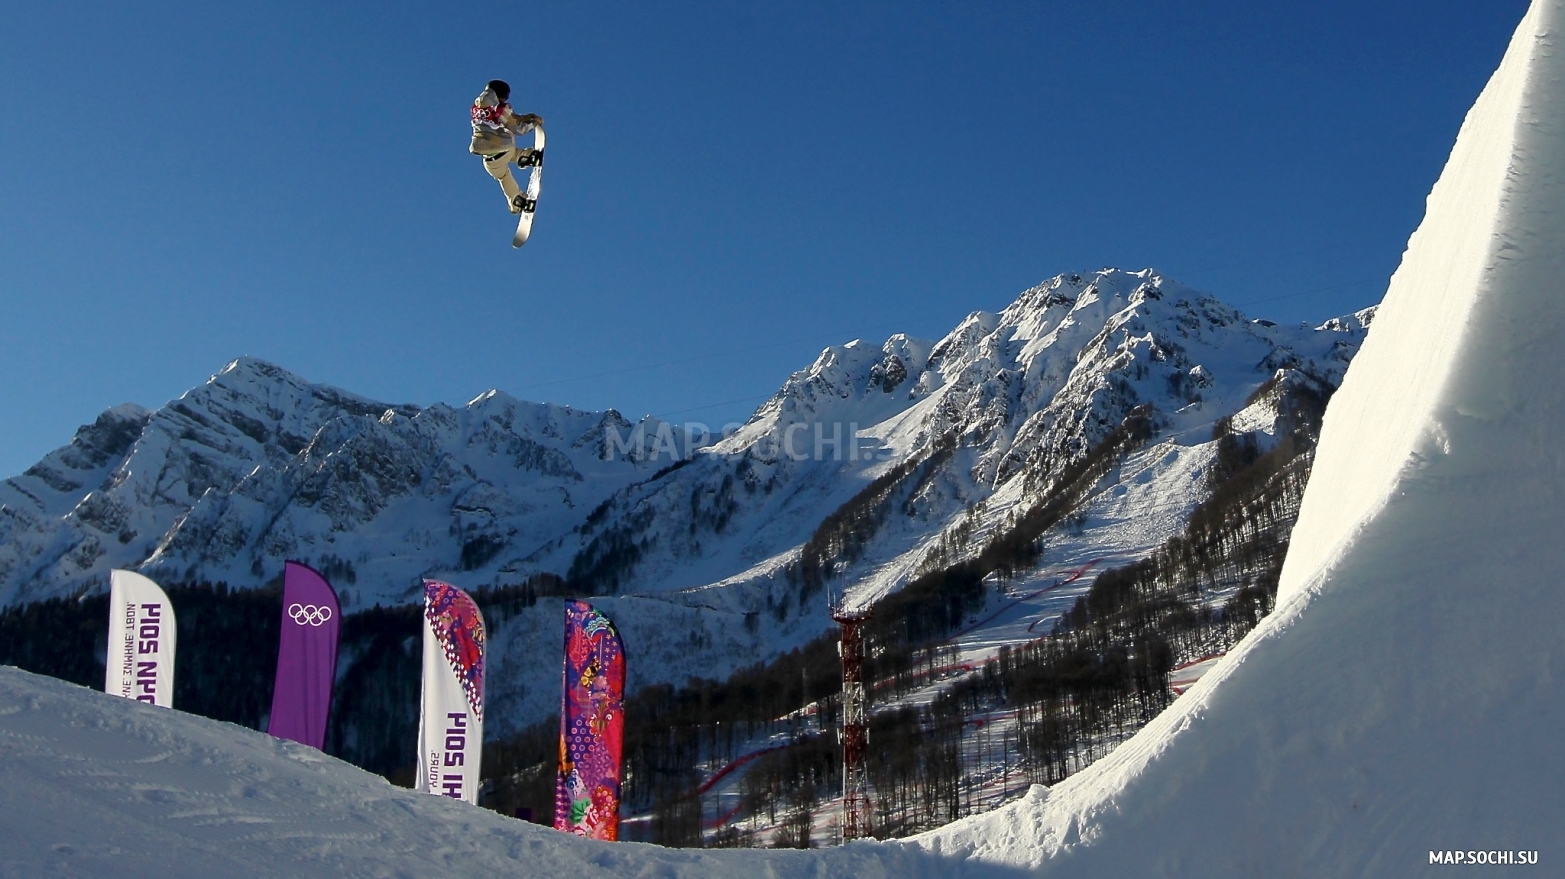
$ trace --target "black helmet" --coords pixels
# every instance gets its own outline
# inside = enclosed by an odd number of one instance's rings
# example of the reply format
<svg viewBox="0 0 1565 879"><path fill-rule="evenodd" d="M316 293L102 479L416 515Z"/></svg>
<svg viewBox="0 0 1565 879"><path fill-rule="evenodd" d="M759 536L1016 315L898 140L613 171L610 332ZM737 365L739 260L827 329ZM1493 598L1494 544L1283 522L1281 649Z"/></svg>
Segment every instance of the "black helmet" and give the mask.
<svg viewBox="0 0 1565 879"><path fill-rule="evenodd" d="M496 79L488 82L487 85L488 89L494 92L501 101L508 101L510 93L510 87L505 81Z"/></svg>

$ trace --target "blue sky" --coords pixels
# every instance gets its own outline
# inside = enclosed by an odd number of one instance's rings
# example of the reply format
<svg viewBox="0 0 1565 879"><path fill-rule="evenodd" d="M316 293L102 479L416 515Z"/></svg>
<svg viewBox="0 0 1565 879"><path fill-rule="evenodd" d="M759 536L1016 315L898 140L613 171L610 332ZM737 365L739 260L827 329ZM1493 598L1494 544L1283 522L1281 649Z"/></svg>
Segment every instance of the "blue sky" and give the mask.
<svg viewBox="0 0 1565 879"><path fill-rule="evenodd" d="M1030 284L1064 271L1153 266L1263 318L1311 322L1378 302L1466 112L1502 55L1526 0L1390 2L870 2L62 4L12 0L0 39L0 477L19 473L109 406L128 401L160 406L242 354L267 358L307 377L390 402L463 402L492 387L526 398L718 424L742 417L826 344L903 332L937 338L973 309L999 310ZM467 152L466 105L490 77L509 79L518 111L542 114L550 131L548 171L533 241L519 252L508 247L513 222L495 185Z"/></svg>

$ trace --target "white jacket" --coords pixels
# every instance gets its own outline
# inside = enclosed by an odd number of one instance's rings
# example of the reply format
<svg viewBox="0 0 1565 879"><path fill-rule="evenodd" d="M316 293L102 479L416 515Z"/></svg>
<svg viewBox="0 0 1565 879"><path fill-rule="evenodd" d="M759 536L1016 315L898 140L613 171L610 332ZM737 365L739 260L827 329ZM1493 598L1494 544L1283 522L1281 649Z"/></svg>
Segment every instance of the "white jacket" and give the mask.
<svg viewBox="0 0 1565 879"><path fill-rule="evenodd" d="M470 153L487 156L504 152L514 147L514 138L533 130L536 125L537 117L531 115L517 116L508 103L502 100L491 90L487 88L475 100L471 109L471 117L473 134L470 146Z"/></svg>

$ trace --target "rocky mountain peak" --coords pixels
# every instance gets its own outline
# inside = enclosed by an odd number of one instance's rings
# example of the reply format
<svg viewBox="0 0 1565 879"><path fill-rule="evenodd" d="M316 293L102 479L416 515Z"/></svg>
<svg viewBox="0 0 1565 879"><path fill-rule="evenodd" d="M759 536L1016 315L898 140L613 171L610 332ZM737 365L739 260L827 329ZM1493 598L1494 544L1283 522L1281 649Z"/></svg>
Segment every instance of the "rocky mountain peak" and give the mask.
<svg viewBox="0 0 1565 879"><path fill-rule="evenodd" d="M948 477L928 484L926 510L981 499L1024 472L1044 481L1139 408L1169 433L1207 431L1281 369L1331 386L1356 350L1372 312L1335 319L1316 329L1251 322L1231 307L1151 270L1105 270L1056 276L1028 290L1000 312L974 311L936 342L896 333L879 345L862 340L826 347L810 366L792 374L739 432L705 449L678 424L524 401L492 388L462 406L390 404L310 381L261 358L239 357L196 388L154 411L128 405L108 411L24 475L0 483L0 603L92 587L114 566L248 582L271 575L283 558L347 560L369 597L393 601L423 574L567 572L592 541L618 535L591 553L638 559L617 583L694 583L795 545L806 537L836 489L923 454L949 436L962 448ZM792 497L789 512L764 513L772 498ZM690 569L691 553L730 560Z"/></svg>

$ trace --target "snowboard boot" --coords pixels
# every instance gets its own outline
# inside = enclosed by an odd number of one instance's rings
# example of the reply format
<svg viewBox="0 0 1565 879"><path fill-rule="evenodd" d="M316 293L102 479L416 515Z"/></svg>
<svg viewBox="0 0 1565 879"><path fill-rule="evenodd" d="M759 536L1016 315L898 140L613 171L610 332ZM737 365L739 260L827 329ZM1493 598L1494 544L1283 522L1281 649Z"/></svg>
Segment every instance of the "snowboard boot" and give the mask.
<svg viewBox="0 0 1565 879"><path fill-rule="evenodd" d="M526 168L541 164L541 152L534 148L525 148L519 150L515 161L518 168Z"/></svg>
<svg viewBox="0 0 1565 879"><path fill-rule="evenodd" d="M536 205L536 201L527 198L527 195L518 193L511 201L511 212L514 214L520 214L524 212L530 212L534 210Z"/></svg>

